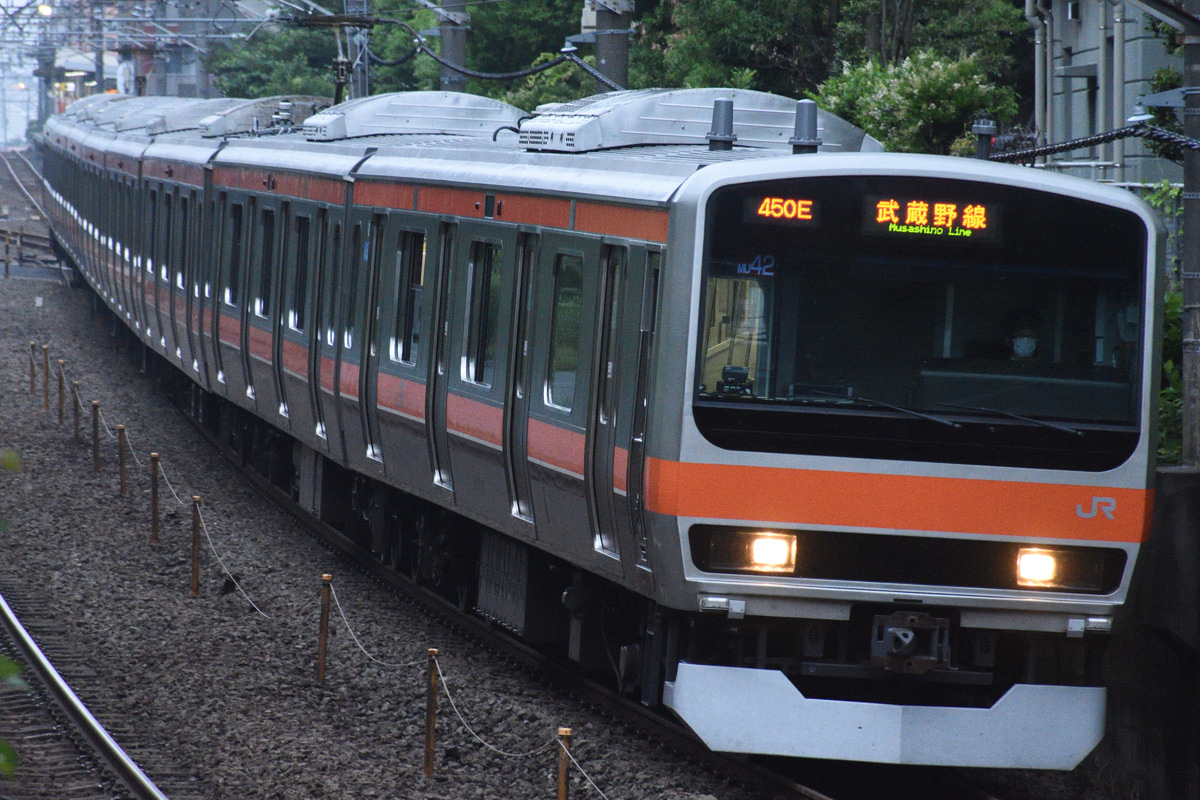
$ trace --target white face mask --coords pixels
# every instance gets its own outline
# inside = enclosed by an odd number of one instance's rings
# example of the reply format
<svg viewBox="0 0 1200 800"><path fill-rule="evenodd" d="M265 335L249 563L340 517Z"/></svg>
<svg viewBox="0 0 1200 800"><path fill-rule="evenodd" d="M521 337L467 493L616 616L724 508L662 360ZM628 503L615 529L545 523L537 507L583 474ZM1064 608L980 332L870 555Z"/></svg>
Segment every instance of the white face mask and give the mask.
<svg viewBox="0 0 1200 800"><path fill-rule="evenodd" d="M1031 337L1019 337L1013 339L1013 349L1014 355L1020 358L1028 358L1033 354L1036 348L1036 339Z"/></svg>

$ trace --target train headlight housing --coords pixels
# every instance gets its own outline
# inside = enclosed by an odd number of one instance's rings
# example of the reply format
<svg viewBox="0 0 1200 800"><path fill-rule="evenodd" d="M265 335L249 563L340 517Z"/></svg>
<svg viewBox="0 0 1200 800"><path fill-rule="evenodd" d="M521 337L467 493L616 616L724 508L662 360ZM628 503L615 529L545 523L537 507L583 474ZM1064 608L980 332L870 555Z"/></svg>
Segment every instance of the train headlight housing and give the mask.
<svg viewBox="0 0 1200 800"><path fill-rule="evenodd" d="M797 559L797 538L796 534L768 531L730 531L714 536L709 540L707 569L720 572L743 572L777 574L795 574Z"/></svg>
<svg viewBox="0 0 1200 800"><path fill-rule="evenodd" d="M750 568L761 571L774 572L790 572L795 569L796 553L796 539L794 535L765 533L752 535L750 546Z"/></svg>
<svg viewBox="0 0 1200 800"><path fill-rule="evenodd" d="M1112 553L1092 548L1055 548L1023 547L1018 550L1016 562L1016 585L1021 588L1052 589L1095 592L1115 588L1120 578L1120 572L1114 570Z"/></svg>
<svg viewBox="0 0 1200 800"><path fill-rule="evenodd" d="M1031 548L1023 548L1018 551L1017 566L1017 580L1019 585L1043 587L1056 585L1055 581L1058 574L1058 561L1057 554L1051 551Z"/></svg>

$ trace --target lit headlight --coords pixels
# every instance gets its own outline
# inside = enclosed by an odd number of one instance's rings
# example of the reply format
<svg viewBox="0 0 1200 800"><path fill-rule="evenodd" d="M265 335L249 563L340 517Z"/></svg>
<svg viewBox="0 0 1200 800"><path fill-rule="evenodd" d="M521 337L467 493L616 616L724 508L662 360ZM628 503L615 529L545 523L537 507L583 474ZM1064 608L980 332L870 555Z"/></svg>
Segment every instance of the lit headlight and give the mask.
<svg viewBox="0 0 1200 800"><path fill-rule="evenodd" d="M1017 581L1020 586L1054 586L1058 571L1058 561L1056 554L1050 551L1028 548L1023 548L1018 551L1017 568Z"/></svg>
<svg viewBox="0 0 1200 800"><path fill-rule="evenodd" d="M1032 588L1091 591L1098 591L1107 584L1114 588L1119 579L1119 573L1106 577L1105 554L1103 550L1075 547L1058 549L1030 548L1018 549L1016 568L1016 584L1021 587Z"/></svg>
<svg viewBox="0 0 1200 800"><path fill-rule="evenodd" d="M758 571L775 572L790 572L794 570L796 558L796 539L794 535L770 533L752 534L750 549L749 567Z"/></svg>
<svg viewBox="0 0 1200 800"><path fill-rule="evenodd" d="M797 560L797 538L796 534L765 531L724 531L709 538L703 569L721 572L744 572L790 574L795 572Z"/></svg>

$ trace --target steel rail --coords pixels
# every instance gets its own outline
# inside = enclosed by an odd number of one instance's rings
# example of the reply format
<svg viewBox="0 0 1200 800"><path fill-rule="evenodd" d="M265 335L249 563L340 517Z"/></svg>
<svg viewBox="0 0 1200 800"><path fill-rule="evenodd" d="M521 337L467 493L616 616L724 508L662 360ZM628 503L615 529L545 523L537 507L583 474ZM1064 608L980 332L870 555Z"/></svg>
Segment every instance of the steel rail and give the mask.
<svg viewBox="0 0 1200 800"><path fill-rule="evenodd" d="M100 724L60 675L16 616L4 597L0 593L0 619L23 657L77 730L81 732L96 753L137 800L168 800Z"/></svg>
<svg viewBox="0 0 1200 800"><path fill-rule="evenodd" d="M38 212L48 225L49 223L48 218L40 203L35 199L26 187L23 181L18 177L7 156L3 160L6 168L12 177L17 186ZM23 154L16 152L12 153L22 160L34 175L41 179L40 174Z"/></svg>

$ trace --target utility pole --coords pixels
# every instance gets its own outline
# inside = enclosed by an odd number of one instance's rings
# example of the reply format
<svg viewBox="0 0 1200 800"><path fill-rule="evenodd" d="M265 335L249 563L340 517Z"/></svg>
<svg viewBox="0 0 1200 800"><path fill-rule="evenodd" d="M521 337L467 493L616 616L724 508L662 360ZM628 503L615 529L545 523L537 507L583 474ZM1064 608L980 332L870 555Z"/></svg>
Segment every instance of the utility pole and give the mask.
<svg viewBox="0 0 1200 800"><path fill-rule="evenodd" d="M370 94L369 81L369 58L366 53L369 42L370 28L350 28L345 29L352 71L350 77L350 98L366 97ZM345 14L352 17L368 17L371 12L369 0L345 0Z"/></svg>
<svg viewBox="0 0 1200 800"><path fill-rule="evenodd" d="M633 0L590 0L595 9L595 53L597 71L621 87L628 87L629 39L632 32L630 26L630 17L633 12ZM611 91L610 87L597 80L595 92L600 93Z"/></svg>
<svg viewBox="0 0 1200 800"><path fill-rule="evenodd" d="M96 93L104 93L105 89L104 55L105 45L103 31L103 6L98 2L94 2L91 7L92 13L91 23L94 46L94 72L96 83Z"/></svg>
<svg viewBox="0 0 1200 800"><path fill-rule="evenodd" d="M469 30L470 16L465 10L466 4L460 0L440 0L443 13L439 14L440 55L453 64L465 66L467 53L467 35ZM441 72L440 88L445 91L466 92L467 77L462 74L443 66Z"/></svg>
<svg viewBox="0 0 1200 800"><path fill-rule="evenodd" d="M1183 338L1183 426L1182 459L1185 466L1196 467L1200 462L1200 151L1184 149L1183 229L1181 247L1182 252ZM1200 140L1200 31L1193 28L1184 31L1184 136ZM1193 17L1200 17L1200 0L1186 0L1184 10Z"/></svg>

